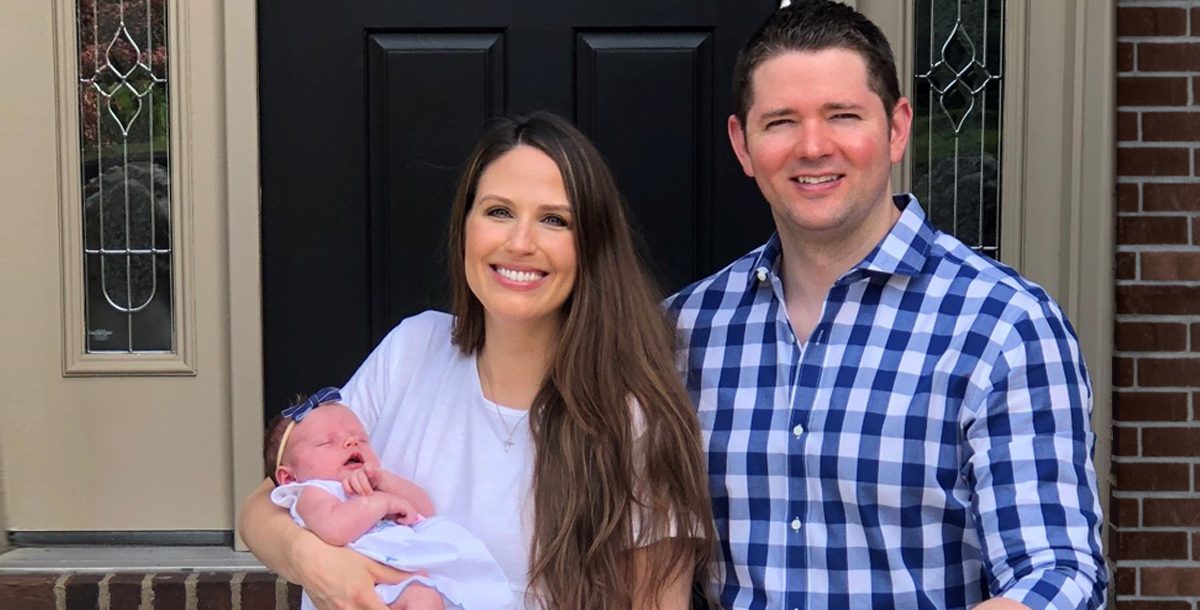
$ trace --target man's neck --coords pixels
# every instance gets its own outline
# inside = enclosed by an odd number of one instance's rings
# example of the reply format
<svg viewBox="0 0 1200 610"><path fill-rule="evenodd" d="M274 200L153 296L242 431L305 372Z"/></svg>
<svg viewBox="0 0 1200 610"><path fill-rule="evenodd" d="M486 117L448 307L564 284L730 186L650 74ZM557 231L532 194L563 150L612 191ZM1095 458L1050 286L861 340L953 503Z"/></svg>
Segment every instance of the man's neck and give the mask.
<svg viewBox="0 0 1200 610"><path fill-rule="evenodd" d="M780 271L788 317L797 341L805 343L818 322L827 295L834 282L866 257L885 237L900 217L900 210L893 205L889 196L888 205L879 207L878 212L844 231L834 230L822 233L808 232L778 222L781 251Z"/></svg>

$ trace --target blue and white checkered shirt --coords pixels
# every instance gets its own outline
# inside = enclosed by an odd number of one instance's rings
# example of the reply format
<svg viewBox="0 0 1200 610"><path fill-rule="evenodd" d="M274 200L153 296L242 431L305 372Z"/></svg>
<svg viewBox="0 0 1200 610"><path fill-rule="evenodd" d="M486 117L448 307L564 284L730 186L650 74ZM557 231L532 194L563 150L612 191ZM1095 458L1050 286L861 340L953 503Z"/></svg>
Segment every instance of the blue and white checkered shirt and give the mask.
<svg viewBox="0 0 1200 610"><path fill-rule="evenodd" d="M720 548L715 587L723 607L740 609L913 608L965 608L989 597L1004 596L1036 608L1094 608L1103 606L1107 579L1100 541L1101 515L1092 460L1091 393L1076 337L1057 304L1042 289L929 225L915 198L900 195L901 218L876 249L834 283L808 343L797 343L785 313L778 236L718 273L683 290L668 301L683 341L680 357L703 430Z"/></svg>

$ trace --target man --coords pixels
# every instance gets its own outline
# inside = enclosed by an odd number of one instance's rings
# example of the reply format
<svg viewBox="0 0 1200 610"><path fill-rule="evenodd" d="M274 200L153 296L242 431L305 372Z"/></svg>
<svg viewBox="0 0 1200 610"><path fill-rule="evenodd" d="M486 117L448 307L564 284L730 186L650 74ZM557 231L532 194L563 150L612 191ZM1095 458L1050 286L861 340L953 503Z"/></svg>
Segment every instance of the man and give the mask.
<svg viewBox="0 0 1200 610"><path fill-rule="evenodd" d="M802 609L861 607L938 608L1094 608L1104 604L1107 578L1099 539L1101 516L1092 461L1091 392L1076 337L1058 306L1041 288L932 227L912 195L891 196L890 166L901 160L909 137L913 109L900 94L892 51L880 31L861 14L828 0L797 1L773 16L740 53L735 72L735 114L727 120L730 141L746 174L754 178L771 208L777 231L766 244L670 299L669 310L678 318L689 390L696 401L707 446L716 523L721 541L715 592L724 607Z"/></svg>

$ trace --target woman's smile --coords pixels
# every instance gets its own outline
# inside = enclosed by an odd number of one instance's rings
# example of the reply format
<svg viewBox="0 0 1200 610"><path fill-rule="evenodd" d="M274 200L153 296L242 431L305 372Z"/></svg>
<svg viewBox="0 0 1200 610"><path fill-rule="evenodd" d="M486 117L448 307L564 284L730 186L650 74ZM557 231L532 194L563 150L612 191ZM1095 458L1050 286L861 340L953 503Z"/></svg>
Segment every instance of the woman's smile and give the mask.
<svg viewBox="0 0 1200 610"><path fill-rule="evenodd" d="M557 165L554 160L537 148L525 145L518 145L489 164L480 176L475 196L465 222L464 269L468 285L491 321L507 323L558 323L558 314L574 289L577 263L573 227L573 209Z"/></svg>

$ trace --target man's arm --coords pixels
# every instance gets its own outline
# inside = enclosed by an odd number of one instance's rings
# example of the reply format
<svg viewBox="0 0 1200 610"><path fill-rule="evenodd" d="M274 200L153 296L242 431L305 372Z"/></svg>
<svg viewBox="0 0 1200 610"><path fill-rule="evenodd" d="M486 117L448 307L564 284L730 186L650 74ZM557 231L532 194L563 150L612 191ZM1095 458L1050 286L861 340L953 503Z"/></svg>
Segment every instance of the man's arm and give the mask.
<svg viewBox="0 0 1200 610"><path fill-rule="evenodd" d="M1090 428L1091 392L1077 342L1057 307L1046 301L1040 315L1026 312L1009 326L996 329L1007 334L990 365L974 419L967 428L968 461L966 474L974 487L976 521L993 596L1007 598L1033 608L1096 608L1104 603L1107 577L1099 535L1102 520L1092 457L1095 440Z"/></svg>

